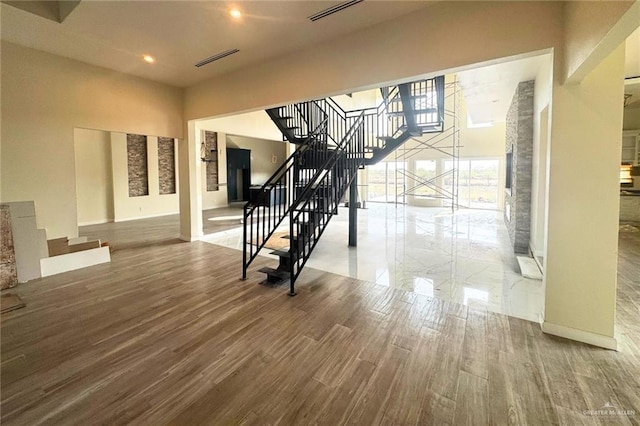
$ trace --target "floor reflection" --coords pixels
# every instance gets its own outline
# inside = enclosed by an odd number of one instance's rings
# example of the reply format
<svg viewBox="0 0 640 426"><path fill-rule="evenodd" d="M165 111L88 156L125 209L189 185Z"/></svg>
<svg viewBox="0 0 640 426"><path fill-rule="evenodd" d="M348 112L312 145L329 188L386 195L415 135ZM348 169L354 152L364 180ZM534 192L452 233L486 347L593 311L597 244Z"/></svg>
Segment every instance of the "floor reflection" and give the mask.
<svg viewBox="0 0 640 426"><path fill-rule="evenodd" d="M453 213L448 208L424 208L408 206L370 203L367 209L358 211L358 249L348 247L348 209L341 208L324 233L307 264L310 267L405 290L479 307L517 317L537 321L543 311L544 295L541 281L526 279L520 275L515 256L509 246L509 239L501 211L461 210ZM241 230L230 230L206 237L205 241L233 248L241 248Z"/></svg>

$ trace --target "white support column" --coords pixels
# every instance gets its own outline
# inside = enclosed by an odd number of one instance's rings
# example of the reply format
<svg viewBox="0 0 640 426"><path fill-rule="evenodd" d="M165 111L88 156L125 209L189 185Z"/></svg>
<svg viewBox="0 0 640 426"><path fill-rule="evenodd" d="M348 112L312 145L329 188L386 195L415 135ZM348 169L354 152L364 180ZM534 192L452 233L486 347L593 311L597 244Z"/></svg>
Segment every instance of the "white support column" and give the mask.
<svg viewBox="0 0 640 426"><path fill-rule="evenodd" d="M200 156L200 146L196 137L195 121L188 121L184 134L187 137L179 142L179 166L180 230L180 238L185 241L194 241L199 239L203 234L202 207L202 187L201 176L202 164Z"/></svg>
<svg viewBox="0 0 640 426"><path fill-rule="evenodd" d="M614 333L616 298L619 200L619 173L621 142L624 65L624 46L621 46L591 71L580 84L554 85L552 109L551 136L548 158L547 246L545 258L545 315L542 327L544 332L611 349L617 348Z"/></svg>

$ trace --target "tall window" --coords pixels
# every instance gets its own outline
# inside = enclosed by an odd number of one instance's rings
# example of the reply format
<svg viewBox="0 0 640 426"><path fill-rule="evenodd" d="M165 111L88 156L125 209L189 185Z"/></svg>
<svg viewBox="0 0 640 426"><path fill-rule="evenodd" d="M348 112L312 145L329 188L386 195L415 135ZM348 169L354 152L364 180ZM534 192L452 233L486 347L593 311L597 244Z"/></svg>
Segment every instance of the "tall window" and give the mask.
<svg viewBox="0 0 640 426"><path fill-rule="evenodd" d="M406 162L382 162L368 167L368 198L369 202L392 202L405 203L404 193L406 189Z"/></svg>
<svg viewBox="0 0 640 426"><path fill-rule="evenodd" d="M499 173L499 161L496 159L469 159L465 160L459 160L457 176L458 184L458 203L462 206L473 208L494 209L498 209ZM446 175L445 184L448 188L452 188L453 181L453 161L447 160L445 163L445 170L452 171L452 173Z"/></svg>
<svg viewBox="0 0 640 426"><path fill-rule="evenodd" d="M382 162L368 167L367 171L368 181L368 200L371 202L386 202L386 163Z"/></svg>
<svg viewBox="0 0 640 426"><path fill-rule="evenodd" d="M425 198L435 197L439 194L436 190L438 182L436 182L436 167L437 163L436 160L417 160L415 166L415 172L416 176L415 185L415 189L413 193L416 197Z"/></svg>

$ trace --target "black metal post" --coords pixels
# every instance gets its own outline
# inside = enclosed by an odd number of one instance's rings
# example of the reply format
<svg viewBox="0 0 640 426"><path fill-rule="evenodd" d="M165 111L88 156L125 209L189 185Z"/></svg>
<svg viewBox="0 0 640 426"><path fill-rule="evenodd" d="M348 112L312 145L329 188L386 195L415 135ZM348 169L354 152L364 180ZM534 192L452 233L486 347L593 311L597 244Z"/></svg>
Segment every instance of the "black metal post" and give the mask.
<svg viewBox="0 0 640 426"><path fill-rule="evenodd" d="M245 205L243 209L243 262L242 281L246 280L247 276L247 205Z"/></svg>
<svg viewBox="0 0 640 426"><path fill-rule="evenodd" d="M288 294L291 298L296 295L295 288L295 270L294 266L297 265L299 245L298 237L297 233L294 240L294 218L295 210L292 209L290 212L289 229L289 237L290 245L289 252L290 260L289 258L290 276L290 290Z"/></svg>
<svg viewBox="0 0 640 426"><path fill-rule="evenodd" d="M350 184L349 201L349 241L348 245L351 247L357 247L357 171Z"/></svg>

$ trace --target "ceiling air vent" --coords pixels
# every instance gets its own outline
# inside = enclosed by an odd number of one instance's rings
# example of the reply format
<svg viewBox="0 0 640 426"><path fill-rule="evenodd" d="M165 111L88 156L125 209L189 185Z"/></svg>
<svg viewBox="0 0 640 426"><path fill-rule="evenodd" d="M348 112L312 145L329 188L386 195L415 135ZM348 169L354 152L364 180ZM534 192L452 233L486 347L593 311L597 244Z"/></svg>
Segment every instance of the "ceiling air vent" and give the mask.
<svg viewBox="0 0 640 426"><path fill-rule="evenodd" d="M196 67L201 67L212 62L216 61L231 55L239 52L239 50L237 49L230 49L207 58L195 64Z"/></svg>
<svg viewBox="0 0 640 426"><path fill-rule="evenodd" d="M350 1L343 2L336 5L314 14L308 17L312 21L314 22L335 13L343 10L350 7L355 5L365 0L348 0Z"/></svg>

